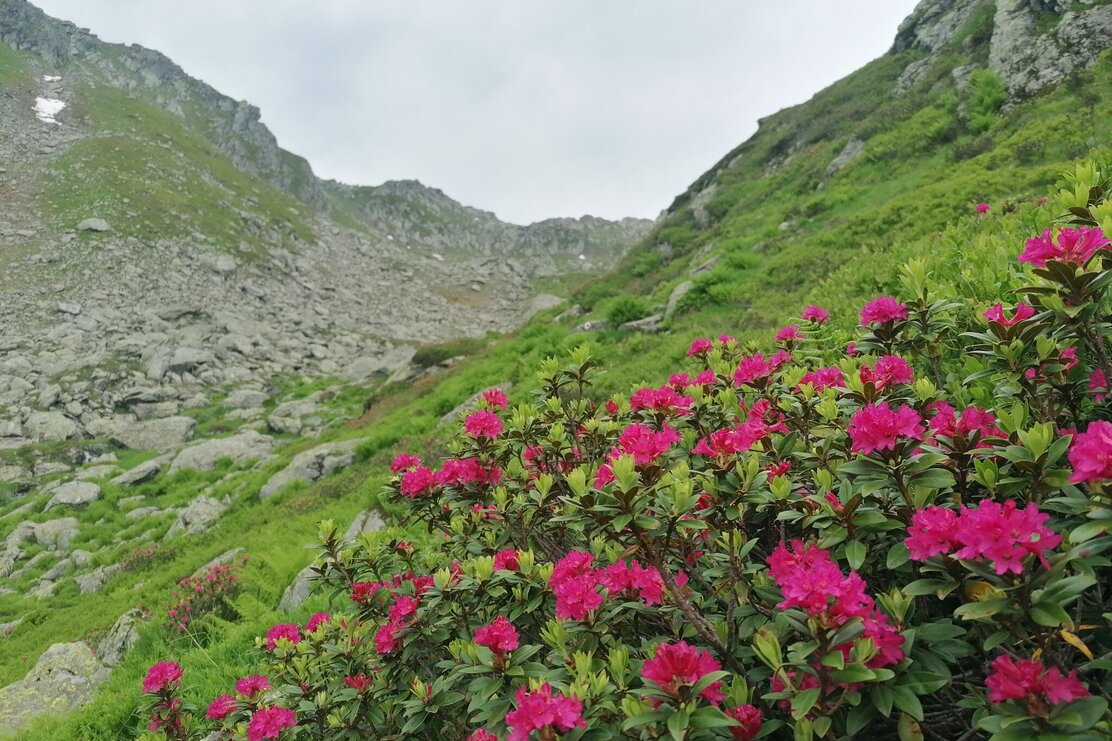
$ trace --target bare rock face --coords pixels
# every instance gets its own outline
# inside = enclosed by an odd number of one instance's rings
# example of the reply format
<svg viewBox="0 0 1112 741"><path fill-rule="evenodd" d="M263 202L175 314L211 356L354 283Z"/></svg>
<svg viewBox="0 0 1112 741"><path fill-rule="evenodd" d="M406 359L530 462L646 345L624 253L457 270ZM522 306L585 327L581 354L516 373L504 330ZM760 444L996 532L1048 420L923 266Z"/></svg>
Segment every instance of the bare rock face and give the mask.
<svg viewBox="0 0 1112 741"><path fill-rule="evenodd" d="M362 440L351 440L342 442L325 444L298 454L293 458L288 466L274 475L259 491L259 498L263 500L268 499L286 486L296 481L310 483L330 475L334 472L350 465L354 459L354 450Z"/></svg>
<svg viewBox="0 0 1112 741"><path fill-rule="evenodd" d="M72 481L63 484L56 489L52 497L44 507L44 512L58 506L81 507L98 500L101 495L101 487L90 482L78 481Z"/></svg>
<svg viewBox="0 0 1112 741"><path fill-rule="evenodd" d="M24 679L0 689L0 735L16 736L20 729L36 718L52 715L61 715L77 709L91 701L96 689L108 676L108 672L85 643L55 643L43 653Z"/></svg>
<svg viewBox="0 0 1112 741"><path fill-rule="evenodd" d="M115 432L111 437L114 441L126 447L136 450L152 450L160 452L168 452L178 447L192 436L196 421L190 417L167 417L134 423Z"/></svg>
<svg viewBox="0 0 1112 741"><path fill-rule="evenodd" d="M202 470L212 470L220 459L230 458L235 466L240 466L246 463L264 458L269 455L274 443L273 438L261 434L253 430L248 430L227 438L208 440L192 445L182 450L172 461L169 471L171 473L183 468Z"/></svg>
<svg viewBox="0 0 1112 741"><path fill-rule="evenodd" d="M113 668L119 664L127 653L139 639L139 626L142 622L142 610L138 608L133 608L121 616L102 640L98 646L96 654L102 664L107 667Z"/></svg>
<svg viewBox="0 0 1112 741"><path fill-rule="evenodd" d="M188 535L196 535L210 528L230 505L230 500L217 500L201 495L190 502L185 508L167 532L165 538L168 539L180 533Z"/></svg>

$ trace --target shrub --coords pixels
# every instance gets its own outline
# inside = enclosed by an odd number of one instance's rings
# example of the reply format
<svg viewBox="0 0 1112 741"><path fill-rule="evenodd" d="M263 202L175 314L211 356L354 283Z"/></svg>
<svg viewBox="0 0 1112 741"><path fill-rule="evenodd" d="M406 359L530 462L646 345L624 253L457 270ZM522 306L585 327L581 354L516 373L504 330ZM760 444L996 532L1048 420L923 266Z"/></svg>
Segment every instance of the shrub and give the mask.
<svg viewBox="0 0 1112 741"><path fill-rule="evenodd" d="M627 295L618 297L611 302L606 314L608 320L614 328L624 323L637 320L649 315L650 309L648 302L640 297Z"/></svg>
<svg viewBox="0 0 1112 741"><path fill-rule="evenodd" d="M907 264L899 296L879 296L861 309L858 336L848 348L832 347L827 314L814 307L762 349L727 338L695 340L688 353L694 366L662 384L598 403L590 392L599 369L585 349L541 365L539 398L510 412L489 406L466 420L449 458L433 469L414 456L398 456L386 494L406 507L408 523L435 535L436 548L366 538L349 546L332 522L321 522L320 581L347 605L299 624L278 624L257 641L268 672L266 693L250 683L215 701L206 724L179 713L179 673L155 666L148 691L151 717L172 736L265 726L276 735L296 722L298 738L850 738L866 734L879 738L1108 738L1112 598L1102 586L1112 575L1112 424L1099 419L1108 390L1112 249L1102 230L1112 228L1108 177L1091 165L1075 171L1057 199L1071 223L1033 236L1013 253L1026 271L1020 301L968 317L953 296L941 295L921 263ZM993 401L991 410L965 402L973 392ZM980 370L959 373L970 357Z"/></svg>
<svg viewBox="0 0 1112 741"><path fill-rule="evenodd" d="M230 602L240 592L238 571L246 561L245 557L233 564L218 565L207 568L202 574L185 578L179 582L179 588L173 594L174 602L168 606L166 626L172 630L183 633L191 630L194 622L205 615L214 614L226 618L234 617L230 612Z"/></svg>

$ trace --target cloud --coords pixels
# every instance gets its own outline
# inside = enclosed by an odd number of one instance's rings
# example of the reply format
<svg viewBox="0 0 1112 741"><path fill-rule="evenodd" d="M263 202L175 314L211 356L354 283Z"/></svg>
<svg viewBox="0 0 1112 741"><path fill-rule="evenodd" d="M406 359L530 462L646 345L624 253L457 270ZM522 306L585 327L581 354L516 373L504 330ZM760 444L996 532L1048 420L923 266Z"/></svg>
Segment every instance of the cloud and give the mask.
<svg viewBox="0 0 1112 741"><path fill-rule="evenodd" d="M143 0L34 0L47 12L89 28L108 41L136 43L163 51L190 73L229 95L256 103L283 146L308 158L319 175L364 185L390 179L417 178L463 201L519 223L557 215L654 216L694 179L755 130L757 119L806 98L886 51L915 0L779 0L773 3L738 0L530 0L423 1L307 0Z"/></svg>

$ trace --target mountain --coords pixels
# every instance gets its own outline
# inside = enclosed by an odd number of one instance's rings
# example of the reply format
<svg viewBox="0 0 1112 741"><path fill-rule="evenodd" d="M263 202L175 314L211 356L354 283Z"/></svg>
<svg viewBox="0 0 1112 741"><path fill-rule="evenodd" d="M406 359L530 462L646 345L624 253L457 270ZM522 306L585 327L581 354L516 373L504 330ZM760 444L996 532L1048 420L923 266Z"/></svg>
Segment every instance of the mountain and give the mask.
<svg viewBox="0 0 1112 741"><path fill-rule="evenodd" d="M82 412L63 412L87 430L104 431L104 419L137 387L175 386L181 398L229 382L265 382L280 373L357 377L405 369L414 346L509 329L557 299L536 290L536 279L611 266L650 226L645 220L554 219L523 227L501 222L491 213L463 206L437 190L410 180L360 188L318 179L306 160L281 149L254 106L227 98L152 49L103 43L91 33L47 16L25 0L0 1L0 226L2 362L22 382L0 385L0 407L47 411L34 398L66 376L93 374L96 388L62 394L58 401ZM40 100L61 109L46 120L35 111ZM495 278L504 288L496 293L483 288Z"/></svg>
<svg viewBox="0 0 1112 741"><path fill-rule="evenodd" d="M139 679L153 662L175 656L185 665L191 686L212 697L260 669L253 641L275 623L302 622L315 610L347 608L307 592L317 520L328 519L381 543L411 542L422 559L440 545L379 494L397 450L419 450L427 462L449 454L456 432L446 425L478 391L499 385L518 403L537 390L536 368L582 345L607 369L590 393L597 402L680 369L692 338L727 333L761 348L809 302L826 306L834 318L821 340L840 348L853 334L859 309L870 297L930 290L974 318L1017 286L1015 257L1024 240L1059 214L1041 203L1080 157L1108 161L1112 122L1112 3L1021 0L924 0L901 26L889 52L805 102L763 119L758 130L679 194L655 225L556 221L515 228L414 182L362 188L316 180L304 163L279 151L249 108L215 96L154 52L105 45L67 24L45 19L25 3L0 0L0 205L6 302L0 394L22 406L0 428L15 444L0 452L1 597L0 728L32 738L134 739L141 733ZM178 581L216 560L236 561L242 590L186 637L163 626ZM551 275L569 296L503 336L417 349L401 346L510 326L507 316L533 299L518 282ZM956 396L993 406L964 380L979 369L972 357L938 381ZM54 127L34 117L36 96L66 101ZM74 231L80 220L108 220L110 232ZM580 261L595 270L560 274Z"/></svg>

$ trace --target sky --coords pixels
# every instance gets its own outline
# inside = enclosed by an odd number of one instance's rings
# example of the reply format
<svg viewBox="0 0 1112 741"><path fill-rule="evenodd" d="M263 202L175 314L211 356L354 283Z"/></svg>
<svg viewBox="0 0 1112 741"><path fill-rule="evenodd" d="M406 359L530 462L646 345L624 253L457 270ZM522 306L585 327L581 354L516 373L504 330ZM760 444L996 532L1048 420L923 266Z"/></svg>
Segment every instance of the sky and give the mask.
<svg viewBox="0 0 1112 741"><path fill-rule="evenodd" d="M228 95L255 104L283 147L307 158L318 175L364 186L395 179L418 179L471 206L493 211L502 219L521 224L553 216L655 217L678 193L757 129L757 119L798 103L885 52L916 0L385 0L31 0L48 13L89 28L106 41L140 44L163 52L192 74Z"/></svg>

